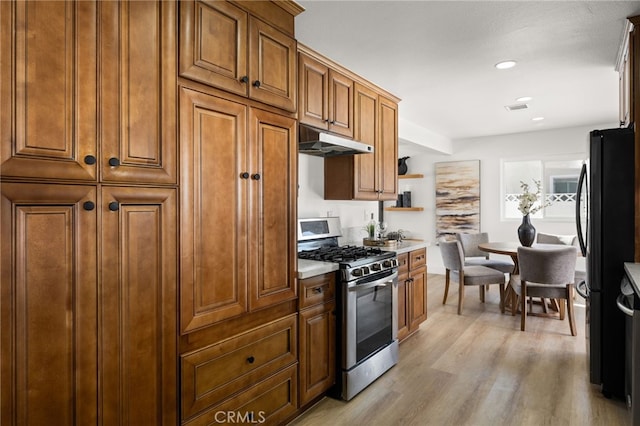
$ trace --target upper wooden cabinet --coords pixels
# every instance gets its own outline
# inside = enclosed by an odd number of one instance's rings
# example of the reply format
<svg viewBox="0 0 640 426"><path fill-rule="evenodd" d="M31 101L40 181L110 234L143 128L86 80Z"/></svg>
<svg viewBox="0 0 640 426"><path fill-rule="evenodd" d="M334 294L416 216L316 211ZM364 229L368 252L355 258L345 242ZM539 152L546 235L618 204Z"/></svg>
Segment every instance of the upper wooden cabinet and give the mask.
<svg viewBox="0 0 640 426"><path fill-rule="evenodd" d="M268 23L243 9L242 1L235 5L227 1L202 0L181 2L180 17L181 26L180 43L180 60L179 71L182 76L289 111L295 111L297 106L296 87L296 42L292 35L288 35L279 29L288 25L286 19L293 17L287 13L274 13L284 11L276 3L256 2L265 4L254 7L275 9L269 16L274 22ZM250 1L243 6L253 7Z"/></svg>
<svg viewBox="0 0 640 426"><path fill-rule="evenodd" d="M353 80L307 54L299 52L299 89L298 94L299 104L298 109L300 122L349 137L353 137L353 108L354 84Z"/></svg>
<svg viewBox="0 0 640 426"><path fill-rule="evenodd" d="M0 133L2 140L2 176L28 178L175 184L177 178L176 93L176 3L167 1L91 2L35 2L2 2L1 103ZM13 35L15 45L9 45Z"/></svg>
<svg viewBox="0 0 640 426"><path fill-rule="evenodd" d="M632 72L633 66L632 62L635 34L634 24L638 23L637 16L626 21L626 26L623 35L623 39L619 49L616 63L616 67L619 77L619 119L621 127L627 127L630 123L634 121L633 114L634 99L633 98L633 76Z"/></svg>
<svg viewBox="0 0 640 426"><path fill-rule="evenodd" d="M132 1L128 2L100 2L101 35L100 40L101 75L100 86L101 146L100 164L102 181L131 182L145 182L161 184L175 184L177 180L176 65L177 16L176 3L172 1Z"/></svg>
<svg viewBox="0 0 640 426"><path fill-rule="evenodd" d="M98 176L98 122L97 3L90 1L67 2L23 1L12 2L4 1L0 3L0 21L2 46L0 50L0 121L1 155L0 171L4 177L67 179L95 181Z"/></svg>
<svg viewBox="0 0 640 426"><path fill-rule="evenodd" d="M324 159L325 174L324 199L353 200L396 200L397 188L397 142L398 126L397 103L368 87L356 82L354 100L354 139L374 146L374 153L349 156L328 157Z"/></svg>
<svg viewBox="0 0 640 426"><path fill-rule="evenodd" d="M180 92L181 134L181 297L181 332L186 333L244 313L295 298L295 233L296 191L296 123L293 119L259 110L225 99L182 88Z"/></svg>

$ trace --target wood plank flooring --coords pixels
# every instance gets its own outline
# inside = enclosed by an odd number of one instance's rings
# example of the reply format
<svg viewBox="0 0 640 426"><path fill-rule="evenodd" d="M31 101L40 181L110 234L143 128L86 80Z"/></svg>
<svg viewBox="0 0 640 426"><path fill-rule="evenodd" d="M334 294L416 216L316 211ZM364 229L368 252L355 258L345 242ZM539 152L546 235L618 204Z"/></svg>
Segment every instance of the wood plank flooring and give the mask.
<svg viewBox="0 0 640 426"><path fill-rule="evenodd" d="M391 425L606 425L630 425L629 414L623 402L604 398L598 388L589 383L586 350L583 298L576 297L576 317L578 336L572 338L567 320L527 317L527 331L520 332L520 317L500 314L498 287L493 285L487 293L486 303L480 303L477 288L466 288L463 315L457 316L457 284L451 286L447 304L443 306L444 276L429 274L428 279L428 318L421 326L419 331L400 345L400 362L352 400L348 402L325 398L290 424L295 426L354 425L386 426Z"/></svg>

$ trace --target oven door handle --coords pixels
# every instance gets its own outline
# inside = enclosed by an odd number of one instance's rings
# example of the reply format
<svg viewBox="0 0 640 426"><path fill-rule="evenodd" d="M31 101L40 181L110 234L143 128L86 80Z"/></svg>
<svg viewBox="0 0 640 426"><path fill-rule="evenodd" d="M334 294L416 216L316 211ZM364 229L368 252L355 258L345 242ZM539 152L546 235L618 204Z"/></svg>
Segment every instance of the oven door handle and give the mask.
<svg viewBox="0 0 640 426"><path fill-rule="evenodd" d="M349 291L356 291L374 287L379 287L386 286L389 282L393 282L398 276L398 272L396 271L391 274L383 277L377 280L360 284L350 285L348 288Z"/></svg>
<svg viewBox="0 0 640 426"><path fill-rule="evenodd" d="M620 293L616 299L616 303L618 307L618 309L628 316L633 317L634 313L633 309L629 308L627 302L627 298L625 294L621 293Z"/></svg>

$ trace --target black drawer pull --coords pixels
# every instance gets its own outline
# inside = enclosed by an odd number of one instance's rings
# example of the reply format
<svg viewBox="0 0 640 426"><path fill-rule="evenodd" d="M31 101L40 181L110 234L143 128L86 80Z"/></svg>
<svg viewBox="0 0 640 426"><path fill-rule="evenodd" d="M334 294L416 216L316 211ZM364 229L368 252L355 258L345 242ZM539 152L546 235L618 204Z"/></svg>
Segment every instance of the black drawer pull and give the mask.
<svg viewBox="0 0 640 426"><path fill-rule="evenodd" d="M83 208L88 211L92 211L95 207L95 203L91 201L87 201L83 204Z"/></svg>
<svg viewBox="0 0 640 426"><path fill-rule="evenodd" d="M108 207L110 211L118 211L119 209L119 203L115 201L109 203Z"/></svg>
<svg viewBox="0 0 640 426"><path fill-rule="evenodd" d="M84 160L85 164L90 165L94 165L96 162L97 161L95 156L91 155L86 155L84 158Z"/></svg>
<svg viewBox="0 0 640 426"><path fill-rule="evenodd" d="M109 165L113 167L117 167L120 166L120 162L118 158L114 157L113 157L108 160Z"/></svg>
<svg viewBox="0 0 640 426"><path fill-rule="evenodd" d="M243 83L247 83L249 81L248 76L242 76L244 77L240 78L240 82Z"/></svg>
<svg viewBox="0 0 640 426"><path fill-rule="evenodd" d="M247 362L250 364L253 364L255 360L256 359L252 356L251 356L247 358Z"/></svg>
<svg viewBox="0 0 640 426"><path fill-rule="evenodd" d="M249 174L248 172L245 172L241 173L240 177L243 179L247 179L249 178Z"/></svg>
<svg viewBox="0 0 640 426"><path fill-rule="evenodd" d="M255 180L260 180L261 177L260 174L256 173L252 175L251 178Z"/></svg>
<svg viewBox="0 0 640 426"><path fill-rule="evenodd" d="M315 287L317 288L313 288L312 291L313 293L318 294L323 293L323 288L321 287Z"/></svg>
<svg viewBox="0 0 640 426"><path fill-rule="evenodd" d="M256 80L255 82L254 80L253 86L257 88L259 88L261 84L262 83L258 80Z"/></svg>

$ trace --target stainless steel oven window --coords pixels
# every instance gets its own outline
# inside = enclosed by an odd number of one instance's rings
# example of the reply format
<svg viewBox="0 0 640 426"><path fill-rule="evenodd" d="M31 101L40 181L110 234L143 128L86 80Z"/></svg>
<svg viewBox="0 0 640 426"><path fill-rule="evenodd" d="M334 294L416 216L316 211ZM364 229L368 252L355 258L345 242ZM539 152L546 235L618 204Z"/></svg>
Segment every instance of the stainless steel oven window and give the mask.
<svg viewBox="0 0 640 426"><path fill-rule="evenodd" d="M350 284L347 289L346 324L344 347L345 351L345 358L343 364L343 368L347 369L351 368L361 361L389 344L397 338L397 271L388 271Z"/></svg>

